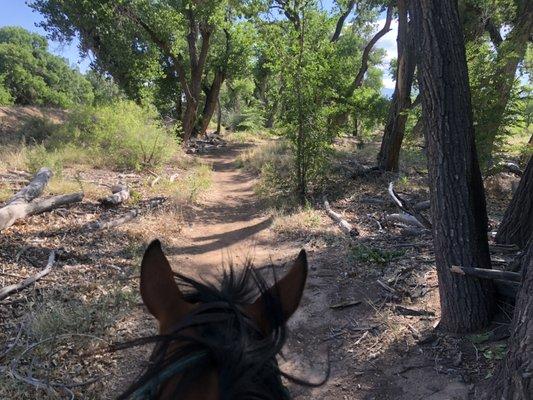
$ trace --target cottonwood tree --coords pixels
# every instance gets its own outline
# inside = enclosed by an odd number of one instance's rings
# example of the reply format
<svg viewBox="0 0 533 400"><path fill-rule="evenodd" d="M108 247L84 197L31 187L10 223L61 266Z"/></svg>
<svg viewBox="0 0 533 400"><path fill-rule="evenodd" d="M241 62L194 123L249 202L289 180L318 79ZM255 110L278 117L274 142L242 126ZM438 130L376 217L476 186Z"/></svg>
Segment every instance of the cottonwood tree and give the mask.
<svg viewBox="0 0 533 400"><path fill-rule="evenodd" d="M512 200L505 213L502 221L498 229L495 242L503 244L514 244L522 248L525 246L528 240L533 234L533 157L530 157L529 161Z"/></svg>
<svg viewBox="0 0 533 400"><path fill-rule="evenodd" d="M418 69L428 154L429 183L436 266L438 275L441 310L441 327L451 332L470 332L487 325L492 317L494 305L492 282L485 280L452 274L449 267L456 265L484 268L491 268L487 237L487 218L484 191L476 153L464 41L456 0L411 0L410 9L419 54Z"/></svg>
<svg viewBox="0 0 533 400"><path fill-rule="evenodd" d="M399 159L401 147L405 132L406 124L408 116L408 111L412 105L411 98L411 88L413 81L416 62L415 57L415 48L414 37L411 24L408 21L408 0L397 0L398 18L397 50L398 56L395 78L396 82L388 117L384 132L380 150L378 157L378 166L381 170L398 172L399 166Z"/></svg>
<svg viewBox="0 0 533 400"><path fill-rule="evenodd" d="M243 65L248 65L251 54L250 26L243 28L243 19L255 11L244 3L215 0L205 2L187 1L182 2L141 0L112 2L105 0L86 1L76 0L33 0L31 6L44 15L46 21L42 24L54 39L70 40L79 34L82 51L95 55L95 67L108 72L127 93L142 99L146 92L153 91L152 98L157 99L159 93L172 97L176 115L181 121L184 142L196 134L204 132L214 112L221 85L230 74L237 74Z"/></svg>
<svg viewBox="0 0 533 400"><path fill-rule="evenodd" d="M533 34L533 2L529 0L503 0L498 2L482 0L462 0L461 7L465 37L468 42L467 52L470 74L470 84L474 100L474 113L478 151L483 167L491 167L499 142L506 133L506 127L513 124L520 111L514 108L514 101L518 99L517 90L519 83L517 77L518 68L524 59Z"/></svg>
<svg viewBox="0 0 533 400"><path fill-rule="evenodd" d="M2 27L0 31L0 95L4 100L0 99L0 103L13 103L21 105L41 105L67 108L79 104L90 104L93 100L93 92L90 82L78 71L71 68L66 60L50 53L48 49L48 44L45 37L28 31L20 27Z"/></svg>
<svg viewBox="0 0 533 400"><path fill-rule="evenodd" d="M285 2L281 0L274 3L282 10L287 20L282 22L282 30L281 43L273 51L274 56L261 57L272 62L268 65L278 70L283 83L279 91L280 120L284 126L286 135L293 147L295 166L295 182L297 198L301 204L307 200L307 187L310 180L320 171L334 137L337 133L335 127L342 119L346 120L347 108L354 110L358 99L357 93L373 75L369 72L375 62L375 54L374 47L378 40L390 30L393 7L373 4L369 7L376 18L380 11L386 9L386 18L384 26L376 32L370 32L365 35L359 33L360 24L359 15L348 31L344 31L343 25L354 6L353 2L348 3L338 17L333 18L320 8L316 2L296 1ZM366 23L367 15L362 13L363 19ZM274 27L281 26L277 23L272 23Z"/></svg>
<svg viewBox="0 0 533 400"><path fill-rule="evenodd" d="M484 396L484 399L527 400L532 398L533 394L533 235L527 243L521 262L522 278L522 285L517 297L514 314L511 324L510 337L507 344L508 348L506 356L502 361Z"/></svg>

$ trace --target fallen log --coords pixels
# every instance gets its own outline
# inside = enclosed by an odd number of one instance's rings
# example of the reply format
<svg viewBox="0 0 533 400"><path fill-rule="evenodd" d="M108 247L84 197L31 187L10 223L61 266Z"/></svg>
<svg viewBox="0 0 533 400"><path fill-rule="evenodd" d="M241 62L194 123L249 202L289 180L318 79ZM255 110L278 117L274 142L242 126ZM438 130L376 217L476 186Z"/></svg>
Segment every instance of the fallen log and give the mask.
<svg viewBox="0 0 533 400"><path fill-rule="evenodd" d="M50 255L49 255L47 264L44 269L36 274L25 279L17 284L10 285L0 289L0 300L2 300L14 293L21 291L46 275L51 271L55 261L55 252L51 251Z"/></svg>
<svg viewBox="0 0 533 400"><path fill-rule="evenodd" d="M426 210L430 209L430 202L429 200L425 200L418 203L415 203L412 208L418 211Z"/></svg>
<svg viewBox="0 0 533 400"><path fill-rule="evenodd" d="M111 187L112 194L104 198L100 198L99 201L101 204L109 206L117 205L122 203L129 199L130 195L130 192L126 185L118 184Z"/></svg>
<svg viewBox="0 0 533 400"><path fill-rule="evenodd" d="M390 214L386 216L385 217L386 220L390 222L399 222L408 225L416 226L423 229L427 229L419 220L412 215L411 214L403 213L393 213L395 214Z"/></svg>
<svg viewBox="0 0 533 400"><path fill-rule="evenodd" d="M425 218L419 211L412 207L404 200L394 191L393 182L390 182L388 188L388 192L390 196L394 202L403 212L412 216L426 229L431 229L431 224L428 219Z"/></svg>
<svg viewBox="0 0 533 400"><path fill-rule="evenodd" d="M359 231L349 223L343 219L341 215L337 213L332 210L326 197L324 196L323 200L324 202L324 207L328 216L334 220L338 225L341 230L349 236L354 237L359 235Z"/></svg>
<svg viewBox="0 0 533 400"><path fill-rule="evenodd" d="M28 185L15 194L6 204L6 206L16 204L27 203L40 196L41 195L52 176L52 172L49 168L43 167L36 173Z"/></svg>
<svg viewBox="0 0 533 400"><path fill-rule="evenodd" d="M449 269L456 274L473 276L478 278L485 279L495 279L514 282L521 283L521 274L516 272L503 271L491 269L457 266L453 266Z"/></svg>
<svg viewBox="0 0 533 400"><path fill-rule="evenodd" d="M28 216L35 215L42 213L47 212L59 207L74 203L79 202L83 199L84 194L80 192L71 194L54 196L37 202L25 203L26 202L10 204L0 209L0 231L14 224L16 220L24 218Z"/></svg>

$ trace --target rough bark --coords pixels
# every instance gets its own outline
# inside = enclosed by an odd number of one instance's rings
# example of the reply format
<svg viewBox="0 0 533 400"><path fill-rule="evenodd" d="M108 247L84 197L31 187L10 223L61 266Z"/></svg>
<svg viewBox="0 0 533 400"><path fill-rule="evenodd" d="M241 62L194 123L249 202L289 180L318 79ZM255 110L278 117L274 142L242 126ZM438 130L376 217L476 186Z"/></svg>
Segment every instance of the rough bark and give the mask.
<svg viewBox="0 0 533 400"><path fill-rule="evenodd" d="M220 134L221 132L222 114L222 112L220 100L220 95L217 99L217 125L216 134Z"/></svg>
<svg viewBox="0 0 533 400"><path fill-rule="evenodd" d="M531 157L521 179L518 187L513 197L511 202L506 211L495 238L497 243L504 244L515 244L521 248L525 246L528 239L533 233L533 157Z"/></svg>
<svg viewBox="0 0 533 400"><path fill-rule="evenodd" d="M27 203L40 196L41 195L52 176L52 171L48 168L42 167L34 176L28 185L15 194L5 205L13 205L18 204Z"/></svg>
<svg viewBox="0 0 533 400"><path fill-rule="evenodd" d="M225 78L225 72L218 70L215 74L212 84L207 93L202 114L201 125L198 134L201 135L205 134L206 131L216 109L219 96L220 90Z"/></svg>
<svg viewBox="0 0 533 400"><path fill-rule="evenodd" d="M407 0L399 0L397 4L399 17L398 22L397 48L398 52L398 65L396 73L396 80L395 89L389 111L388 119L385 128L380 151L378 155L378 166L381 170L398 172L399 167L399 158L401 146L404 137L407 118L407 112L411 105L411 88L413 80L415 68L414 51L414 44L412 30L408 23L407 12Z"/></svg>
<svg viewBox="0 0 533 400"><path fill-rule="evenodd" d="M487 214L482 179L476 154L472 113L464 43L457 7L457 2L453 0L411 0L410 9L420 59L418 64L426 138L428 149L428 162L431 210L436 264L439 281L441 312L440 327L453 332L470 332L486 326L492 317L494 307L493 282L451 273L449 269L452 265L467 265L473 267L491 269L487 235Z"/></svg>
<svg viewBox="0 0 533 400"><path fill-rule="evenodd" d="M522 267L522 285L517 297L513 319L511 325L511 334L508 344L508 350L505 358L502 362L490 385L489 389L485 394L485 399L512 400L529 400L533 398L533 272L533 236L529 240L521 263Z"/></svg>

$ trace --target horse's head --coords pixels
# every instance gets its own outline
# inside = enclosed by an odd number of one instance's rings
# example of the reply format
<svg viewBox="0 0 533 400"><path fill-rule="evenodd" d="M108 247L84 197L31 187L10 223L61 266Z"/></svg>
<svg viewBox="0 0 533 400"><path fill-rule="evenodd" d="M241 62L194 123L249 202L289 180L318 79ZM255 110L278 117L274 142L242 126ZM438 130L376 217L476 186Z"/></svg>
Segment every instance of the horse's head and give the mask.
<svg viewBox="0 0 533 400"><path fill-rule="evenodd" d="M219 287L194 280L173 272L158 240L149 245L142 260L140 289L143 301L152 315L157 319L161 336L152 355L151 362L145 373L125 394L132 397L163 399L167 398L189 400L262 399L280 400L289 398L288 393L282 384L276 358L285 340L285 323L296 310L301 299L307 275L306 253L302 250L284 277L276 281L272 287L267 287L261 277L248 266L240 273L231 268L224 274ZM175 277L189 290L181 291Z"/></svg>

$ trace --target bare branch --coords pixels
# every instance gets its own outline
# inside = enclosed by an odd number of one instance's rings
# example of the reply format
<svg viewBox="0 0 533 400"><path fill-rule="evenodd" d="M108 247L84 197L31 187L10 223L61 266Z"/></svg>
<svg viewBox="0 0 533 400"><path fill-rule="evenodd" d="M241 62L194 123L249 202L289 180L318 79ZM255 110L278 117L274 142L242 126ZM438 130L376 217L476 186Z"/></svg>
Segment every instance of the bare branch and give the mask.
<svg viewBox="0 0 533 400"><path fill-rule="evenodd" d="M357 88L361 86L363 82L364 76L368 69L368 62L371 51L378 40L391 30L390 27L392 21L393 11L393 6L389 5L387 9L387 13L384 27L374 35L374 37L369 41L364 50L362 55L362 59L361 66L354 80L348 89L348 93L351 95Z"/></svg>
<svg viewBox="0 0 533 400"><path fill-rule="evenodd" d="M353 9L355 4L355 0L351 0L348 4L347 8L340 16L337 22L335 31L331 39L332 43L337 41L339 38L341 33L346 19Z"/></svg>
<svg viewBox="0 0 533 400"><path fill-rule="evenodd" d="M36 274L25 279L21 282L17 284L10 285L0 289L0 300L2 300L14 293L21 291L49 273L54 265L55 259L55 251L51 251L50 255L49 255L47 264L44 269Z"/></svg>

